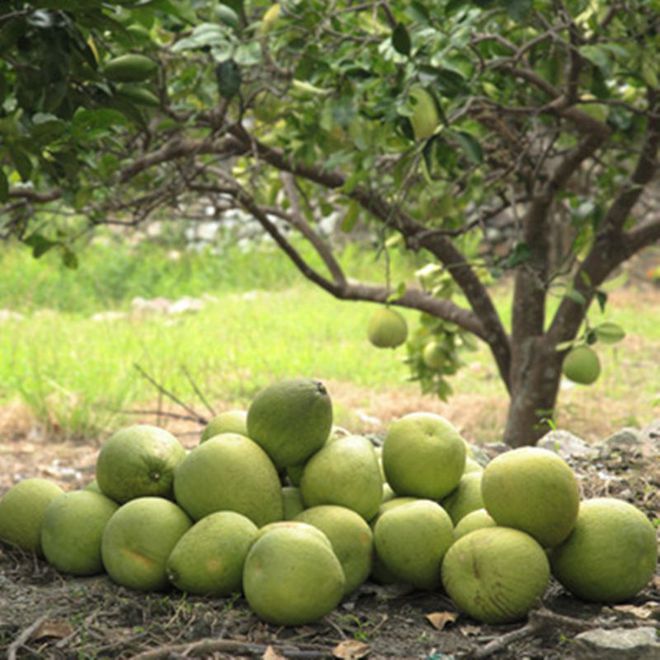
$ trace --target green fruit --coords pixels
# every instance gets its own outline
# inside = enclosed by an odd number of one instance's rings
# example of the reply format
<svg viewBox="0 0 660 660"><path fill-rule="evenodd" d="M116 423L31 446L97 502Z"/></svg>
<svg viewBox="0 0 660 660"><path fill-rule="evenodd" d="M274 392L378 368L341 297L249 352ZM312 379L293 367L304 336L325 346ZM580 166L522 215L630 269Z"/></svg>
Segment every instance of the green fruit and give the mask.
<svg viewBox="0 0 660 660"><path fill-rule="evenodd" d="M413 109L413 113L410 119L414 135L416 140L423 140L432 136L435 132L440 120L436 104L432 95L420 85L416 85L411 88L409 93Z"/></svg>
<svg viewBox="0 0 660 660"><path fill-rule="evenodd" d="M595 498L581 503L576 524L569 537L551 552L552 572L562 585L574 595L584 600L598 602L615 603L631 599L649 583L655 572L657 560L656 534L653 525L643 513L631 504L612 498Z"/></svg>
<svg viewBox="0 0 660 660"><path fill-rule="evenodd" d="M30 478L22 481L10 488L0 500L0 540L6 543L17 547L25 551L42 554L40 537L43 518L46 510L51 501L63 494L62 488L53 483L41 478Z"/></svg>
<svg viewBox="0 0 660 660"><path fill-rule="evenodd" d="M549 582L550 572L546 553L532 537L518 530L500 527L490 527L470 532L456 541L448 550L442 564L442 583L447 593L459 609L478 621L492 624L509 623L523 618L543 594Z"/></svg>
<svg viewBox="0 0 660 660"><path fill-rule="evenodd" d="M570 533L577 519L580 498L577 480L568 464L555 453L541 448L525 447L500 454L487 465L482 476L482 495L485 508L499 525L524 531L531 535L544 547L551 547L560 544Z"/></svg>
<svg viewBox="0 0 660 660"><path fill-rule="evenodd" d="M98 485L97 479L93 479L92 481L87 484L84 488L84 490L89 491L95 492L101 494L103 494L102 493Z"/></svg>
<svg viewBox="0 0 660 660"><path fill-rule="evenodd" d="M212 437L224 433L237 433L248 437L247 426L247 412L243 410L231 410L220 413L216 416L207 424L202 433L200 440L200 444Z"/></svg>
<svg viewBox="0 0 660 660"><path fill-rule="evenodd" d="M103 494L119 503L123 503L135 498L146 496L172 497L172 489L174 469L185 456L185 450L176 438L167 431L150 425L134 425L119 430L104 443L98 455L96 466L96 479Z"/></svg>
<svg viewBox="0 0 660 660"><path fill-rule="evenodd" d="M299 487L303 472L304 472L304 464L300 465L290 466L286 468L286 474L288 479L292 486Z"/></svg>
<svg viewBox="0 0 660 660"><path fill-rule="evenodd" d="M446 362L446 356L442 345L437 342L433 341L425 345L422 355L423 363L430 369L437 370L443 367Z"/></svg>
<svg viewBox="0 0 660 660"><path fill-rule="evenodd" d="M182 591L193 594L219 596L225 596L241 592L243 567L248 551L256 537L258 529L255 524L243 515L228 510L208 515L195 524L180 538L170 554L166 566L167 576L172 584Z"/></svg>
<svg viewBox="0 0 660 660"><path fill-rule="evenodd" d="M420 498L412 497L394 497L382 502L377 515L370 523L373 527L377 521L379 516L385 512L404 504L419 501Z"/></svg>
<svg viewBox="0 0 660 660"><path fill-rule="evenodd" d="M307 523L316 527L326 535L330 541L334 552L341 564L345 577L344 595L350 594L366 580L371 571L373 547L373 535L370 527L358 514L344 507L331 505L321 505L306 510L297 516L296 520Z"/></svg>
<svg viewBox="0 0 660 660"><path fill-rule="evenodd" d="M326 504L332 504L346 507L356 512L367 521L377 514L382 501L382 481L377 457L371 442L360 436L350 436L332 442L316 453L306 464L300 484L300 489L305 506L310 507Z"/></svg>
<svg viewBox="0 0 660 660"><path fill-rule="evenodd" d="M587 346L577 346L569 351L565 357L562 368L564 376L575 383L587 385L594 383L600 375L601 368L599 359L597 353L591 348Z"/></svg>
<svg viewBox="0 0 660 660"><path fill-rule="evenodd" d="M151 91L143 87L133 84L121 84L117 89L117 94L121 97L135 104L152 107L156 107L160 106L160 99Z"/></svg>
<svg viewBox="0 0 660 660"><path fill-rule="evenodd" d="M82 490L62 494L51 501L45 512L41 532L41 543L44 556L49 563L61 572L79 576L88 576L103 572L103 564L101 554L101 546L103 531L108 521L118 508L117 503L103 495L89 490Z"/></svg>
<svg viewBox="0 0 660 660"><path fill-rule="evenodd" d="M104 567L112 580L118 584L133 589L143 591L162 590L168 586L166 567L168 557L179 540L192 524L185 512L174 503L166 499L155 497L142 497L130 501L119 508L112 516L104 529L101 548Z"/></svg>
<svg viewBox="0 0 660 660"><path fill-rule="evenodd" d="M458 524L460 520L468 514L479 509L483 508L483 501L481 491L481 485L482 471L476 471L463 475L456 489L448 496L442 500L441 504L450 516L454 525Z"/></svg>
<svg viewBox="0 0 660 660"><path fill-rule="evenodd" d="M329 539L321 530L314 526L305 522L294 520L288 521L284 520L270 523L260 528L253 542L255 542L266 534L276 529L288 529L296 530L307 533L309 537L314 539L332 551L332 545Z"/></svg>
<svg viewBox="0 0 660 660"><path fill-rule="evenodd" d="M174 480L174 491L176 502L196 521L211 513L224 510L237 512L247 517L258 526L282 519L283 507L280 481L275 468L265 452L254 442L247 437L237 434L227 433L215 436L193 449L176 468Z"/></svg>
<svg viewBox="0 0 660 660"><path fill-rule="evenodd" d="M339 604L344 592L345 580L341 564L331 549L320 542L304 528L275 528L254 542L246 558L243 574L243 585L245 596L251 609L263 620L279 625L300 625L315 622L330 612Z"/></svg>
<svg viewBox="0 0 660 660"><path fill-rule="evenodd" d="M330 432L332 425L332 404L326 388L320 381L307 378L299 378L285 380L269 386L257 393L248 410L247 421L248 435L266 451L278 468L300 465L323 446Z"/></svg>
<svg viewBox="0 0 660 660"><path fill-rule="evenodd" d="M148 57L137 54L125 54L110 60L105 65L103 71L106 78L115 82L140 82L144 81L153 75L158 67L157 63Z"/></svg>
<svg viewBox="0 0 660 660"><path fill-rule="evenodd" d="M483 468L478 462L473 459L468 457L466 460L464 471L464 475L467 474L477 472L482 472Z"/></svg>
<svg viewBox="0 0 660 660"><path fill-rule="evenodd" d="M421 589L436 589L440 583L440 568L443 558L453 541L453 526L449 516L440 505L429 500L419 500L393 507L378 516L374 529L374 542L377 555L387 570L399 580Z"/></svg>
<svg viewBox="0 0 660 660"><path fill-rule="evenodd" d="M283 518L287 521L292 520L305 509L301 494L299 488L286 486L282 488L283 509Z"/></svg>
<svg viewBox="0 0 660 660"><path fill-rule="evenodd" d="M395 348L403 344L407 340L408 330L406 320L399 312L388 307L384 307L377 310L372 316L369 322L367 331L368 339L373 346L380 348Z"/></svg>
<svg viewBox="0 0 660 660"><path fill-rule="evenodd" d="M387 482L398 495L407 495L437 500L447 495L458 486L465 467L466 447L464 440L450 422L438 415L430 413L411 413L393 422L389 428L383 444L383 463Z"/></svg>
<svg viewBox="0 0 660 660"><path fill-rule="evenodd" d="M496 523L484 508L481 508L466 514L456 525L453 532L454 538L456 540L477 529L497 526Z"/></svg>

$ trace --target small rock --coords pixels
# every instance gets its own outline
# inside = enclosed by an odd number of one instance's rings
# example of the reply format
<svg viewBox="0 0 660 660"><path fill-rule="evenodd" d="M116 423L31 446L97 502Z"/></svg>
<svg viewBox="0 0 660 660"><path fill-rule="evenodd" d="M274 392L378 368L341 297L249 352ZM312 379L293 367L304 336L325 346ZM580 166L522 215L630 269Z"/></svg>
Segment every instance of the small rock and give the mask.
<svg viewBox="0 0 660 660"><path fill-rule="evenodd" d="M641 450L644 456L649 457L657 456L660 452L660 419L656 419L644 428L640 433L640 438Z"/></svg>
<svg viewBox="0 0 660 660"><path fill-rule="evenodd" d="M637 660L654 660L660 657L660 645L656 638L656 631L654 627L640 627L636 628L619 628L606 630L599 628L578 634L575 639L576 647L584 653L584 657L593 657L599 660L619 660L626 658Z"/></svg>
<svg viewBox="0 0 660 660"><path fill-rule="evenodd" d="M554 430L547 433L538 441L536 446L542 448L555 452L564 458L573 457L577 457L589 459L594 458L598 455L598 451L588 444L581 438L565 430Z"/></svg>
<svg viewBox="0 0 660 660"><path fill-rule="evenodd" d="M486 455L492 458L507 451L511 449L507 444L499 442L494 443L488 443L483 445L482 448Z"/></svg>
<svg viewBox="0 0 660 660"><path fill-rule="evenodd" d="M607 438L602 444L600 451L600 457L610 457L612 453L617 452L628 454L632 454L638 452L641 447L641 434L638 429L630 427L625 427Z"/></svg>

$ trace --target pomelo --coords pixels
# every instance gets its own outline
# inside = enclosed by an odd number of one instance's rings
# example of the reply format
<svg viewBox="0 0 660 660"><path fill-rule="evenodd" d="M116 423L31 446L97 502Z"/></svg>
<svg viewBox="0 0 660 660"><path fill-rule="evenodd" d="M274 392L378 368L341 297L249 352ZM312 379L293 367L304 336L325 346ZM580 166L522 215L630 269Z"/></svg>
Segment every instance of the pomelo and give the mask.
<svg viewBox="0 0 660 660"><path fill-rule="evenodd" d="M424 348L422 355L423 362L429 369L438 370L444 366L447 361L443 345L435 341L430 341Z"/></svg>
<svg viewBox="0 0 660 660"><path fill-rule="evenodd" d="M63 494L63 490L57 485L47 480L40 478L30 478L22 481L10 488L0 500L0 540L29 552L33 552L42 555L40 537L43 518L45 511L52 500Z"/></svg>
<svg viewBox="0 0 660 660"><path fill-rule="evenodd" d="M341 564L331 549L320 542L306 530L297 528L274 528L255 541L247 555L243 573L243 587L246 599L252 610L263 620L279 625L300 625L315 622L333 610L339 603L344 593L345 579Z"/></svg>
<svg viewBox="0 0 660 660"><path fill-rule="evenodd" d="M551 547L559 544L570 534L577 517L580 497L578 483L571 469L565 461L552 451L534 447L525 447L505 452L493 459L485 468L482 477L482 495L485 508L499 526L511 527L531 534L543 547Z"/></svg>
<svg viewBox="0 0 660 660"><path fill-rule="evenodd" d="M473 459L468 457L466 461L463 475L470 473L478 472L482 472L483 468L477 461Z"/></svg>
<svg viewBox="0 0 660 660"><path fill-rule="evenodd" d="M101 494L103 494L100 489L98 485L98 483L96 479L94 479L86 485L83 490L95 492Z"/></svg>
<svg viewBox="0 0 660 660"><path fill-rule="evenodd" d="M172 584L182 591L193 594L219 596L227 596L241 591L243 567L247 553L257 534L258 529L254 523L243 515L228 510L210 514L196 523L182 535L174 547L167 560L166 567L167 576Z"/></svg>
<svg viewBox="0 0 660 660"><path fill-rule="evenodd" d="M474 530L489 527L495 527L497 524L484 508L480 508L465 515L456 525L453 532L455 540Z"/></svg>
<svg viewBox="0 0 660 660"><path fill-rule="evenodd" d="M388 307L384 307L377 310L371 317L368 326L367 333L370 343L376 347L381 348L395 348L401 345L406 341L408 333L407 323L404 317L397 311Z"/></svg>
<svg viewBox="0 0 660 660"><path fill-rule="evenodd" d="M104 571L101 553L101 545L104 528L111 517L118 508L118 504L102 494L87 489L65 493L52 500L45 511L41 531L41 543L44 556L49 563L61 572L79 576L95 575Z"/></svg>
<svg viewBox="0 0 660 660"><path fill-rule="evenodd" d="M228 433L217 435L194 448L176 468L174 480L175 501L196 521L211 513L224 510L233 511L246 516L258 526L281 519L283 515L281 486L276 469L266 453L252 440L242 435Z"/></svg>
<svg viewBox="0 0 660 660"><path fill-rule="evenodd" d="M142 497L130 501L119 508L112 516L104 529L101 546L103 563L108 574L113 581L123 586L140 591L162 590L168 586L166 567L167 560L171 552L184 533L192 526L192 522L182 509L169 500L157 497Z"/></svg>
<svg viewBox="0 0 660 660"><path fill-rule="evenodd" d="M466 446L464 440L450 422L438 415L431 413L411 413L393 422L388 429L383 445L383 464L387 481L397 494L437 500L447 495L457 487L465 468L466 454Z"/></svg>
<svg viewBox="0 0 660 660"><path fill-rule="evenodd" d="M164 429L149 425L133 425L119 430L106 440L99 453L96 464L96 478L100 489L103 494L119 503L124 503L137 497L152 496L171 498L174 469L185 455L185 449L173 435Z"/></svg>
<svg viewBox="0 0 660 660"><path fill-rule="evenodd" d="M283 513L284 520L293 520L298 514L302 512L305 508L299 488L291 486L282 487Z"/></svg>
<svg viewBox="0 0 660 660"><path fill-rule="evenodd" d="M480 622L495 624L512 622L523 618L543 594L549 582L550 572L545 550L530 536L518 530L501 527L489 527L475 530L458 539L447 551L442 564L442 580L444 588L459 609Z"/></svg>
<svg viewBox="0 0 660 660"><path fill-rule="evenodd" d="M572 532L562 544L554 548L550 556L553 574L563 586L576 596L584 600L598 602L615 603L631 599L648 584L655 572L657 560L656 534L653 526L644 513L631 504L614 498L595 498L581 502L576 524Z"/></svg>
<svg viewBox="0 0 660 660"><path fill-rule="evenodd" d="M326 535L317 527L305 522L297 520L284 520L270 523L260 528L254 540L255 542L263 536L273 530L278 529L290 529L297 530L301 532L306 532L310 538L313 538L328 548L332 550L332 544Z"/></svg>
<svg viewBox="0 0 660 660"><path fill-rule="evenodd" d="M323 446L331 431L333 414L331 400L325 387L320 381L308 378L298 378L280 381L261 390L254 398L248 409L247 418L248 435L264 449L278 468L300 465Z"/></svg>
<svg viewBox="0 0 660 660"><path fill-rule="evenodd" d="M353 511L342 506L330 505L321 505L307 509L299 514L295 519L315 526L323 532L329 539L335 554L341 563L346 581L344 591L345 596L351 593L367 579L371 570L373 547L373 535L371 529L362 517Z"/></svg>
<svg viewBox="0 0 660 660"><path fill-rule="evenodd" d="M481 485L482 471L475 471L463 475L456 489L442 500L441 504L450 516L455 526L465 515L476 510L483 508L483 501L481 491Z"/></svg>
<svg viewBox="0 0 660 660"><path fill-rule="evenodd" d="M306 464L300 484L300 488L305 506L309 508L323 504L333 504L347 507L362 516L365 520L369 520L377 513L382 500L382 481L377 457L372 444L368 439L355 435L339 439L327 445L313 456Z"/></svg>
<svg viewBox="0 0 660 660"><path fill-rule="evenodd" d="M399 580L421 589L436 589L440 583L440 568L443 557L453 542L453 527L450 517L440 505L430 500L419 500L393 507L378 516L374 529L374 543L377 555L386 568Z"/></svg>
<svg viewBox="0 0 660 660"><path fill-rule="evenodd" d="M288 480L291 485L295 487L299 487L305 464L300 465L292 466L286 468L286 475Z"/></svg>
<svg viewBox="0 0 660 660"><path fill-rule="evenodd" d="M201 435L200 442L201 443L216 435L224 433L236 433L247 436L247 412L243 410L230 410L218 414L208 422Z"/></svg>
<svg viewBox="0 0 660 660"><path fill-rule="evenodd" d="M601 370L600 361L597 354L591 347L584 345L580 345L570 350L565 357L563 362L562 369L564 376L575 383L587 385L591 384L598 379Z"/></svg>

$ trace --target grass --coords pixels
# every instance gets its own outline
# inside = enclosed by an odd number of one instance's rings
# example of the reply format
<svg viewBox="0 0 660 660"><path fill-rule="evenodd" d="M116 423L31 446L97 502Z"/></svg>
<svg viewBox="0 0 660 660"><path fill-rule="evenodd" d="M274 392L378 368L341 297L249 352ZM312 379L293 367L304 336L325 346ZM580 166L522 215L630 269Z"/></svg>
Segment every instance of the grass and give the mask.
<svg viewBox="0 0 660 660"><path fill-rule="evenodd" d="M224 258L189 253L173 261L163 249L144 248L143 261L121 251L112 258L103 244L83 256L80 272L65 271L54 257L40 264L20 250L8 250L2 259L3 272L11 272L12 286L3 281L0 290L0 306L20 310L26 317L3 322L0 339L0 404L20 398L50 431L73 437L92 437L128 421L119 411L152 404L158 393L133 367L136 363L185 402L198 401L184 367L208 399L223 406L246 405L257 390L275 379L301 375L316 376L345 391L339 422L360 424L348 408L360 407L384 420L408 407L429 407L438 402L420 397L417 385L405 382L409 374L402 360L406 351L380 351L371 347L364 338L373 304L341 302L301 279L279 253L246 254L229 250ZM639 297L626 294L615 298L604 314L592 313L593 323L606 319L624 325L628 335L621 345L598 347L603 364L603 376L592 388L575 388L562 392L560 421L588 423L590 416L610 415L611 424L644 424L658 404L660 385L657 370L649 369L660 344L660 328L656 322L658 302L649 297L641 314ZM479 416L483 437L496 439L507 399L488 352L483 346L451 382L457 394L447 414ZM106 321L92 320L92 313L109 306L128 311L130 297L197 295L204 293L214 296L199 313L179 316L133 315ZM355 253L345 253L345 262L364 276L377 279L382 266ZM507 318L510 304L505 288L495 293L498 307ZM401 261L395 264L396 277L408 276L414 265ZM403 310L413 327L417 314ZM457 406L480 406L481 410L461 410Z"/></svg>

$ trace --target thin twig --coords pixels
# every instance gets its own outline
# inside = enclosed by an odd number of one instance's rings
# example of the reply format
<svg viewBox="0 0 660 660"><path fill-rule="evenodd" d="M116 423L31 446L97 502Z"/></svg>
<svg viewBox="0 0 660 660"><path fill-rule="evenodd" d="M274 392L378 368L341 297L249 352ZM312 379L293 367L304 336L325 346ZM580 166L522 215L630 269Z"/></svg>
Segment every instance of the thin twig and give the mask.
<svg viewBox="0 0 660 660"><path fill-rule="evenodd" d="M8 649L7 660L15 660L18 651L31 637L47 619L47 615L43 615L37 619L29 626L22 631L11 644Z"/></svg>
<svg viewBox="0 0 660 660"><path fill-rule="evenodd" d="M210 404L203 393L201 391L186 366L182 365L182 370L188 381L193 389L195 393L211 415L215 417L217 413Z"/></svg>
<svg viewBox="0 0 660 660"><path fill-rule="evenodd" d="M143 410L139 409L123 410L122 409L114 411L123 414L148 415L159 417L164 417L188 421L194 421L199 422L200 420L199 416L171 412L157 409L155 410Z"/></svg>

